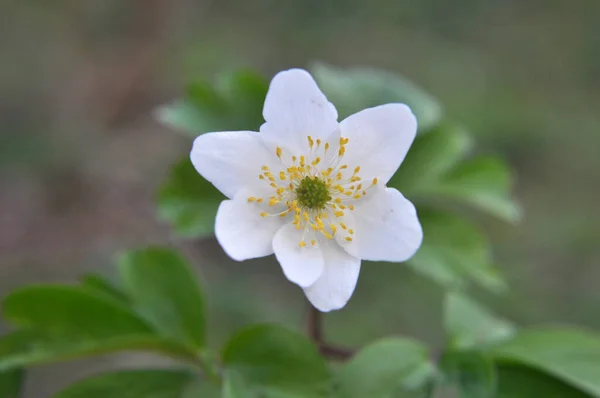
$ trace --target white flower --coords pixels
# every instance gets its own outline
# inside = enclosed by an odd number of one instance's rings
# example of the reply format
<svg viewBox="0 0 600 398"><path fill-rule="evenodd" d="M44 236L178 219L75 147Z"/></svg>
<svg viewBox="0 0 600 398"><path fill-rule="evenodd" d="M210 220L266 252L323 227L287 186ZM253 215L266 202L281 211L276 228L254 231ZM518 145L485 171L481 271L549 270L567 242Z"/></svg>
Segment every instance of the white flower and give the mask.
<svg viewBox="0 0 600 398"><path fill-rule="evenodd" d="M217 213L215 229L217 239L228 255L238 261L270 255L274 253L288 279L303 288L307 297L315 307L324 312L342 308L350 298L356 286L362 260L402 262L410 258L421 245L422 231L414 206L398 190L384 187L402 162L416 134L417 122L409 108L403 104L389 104L363 110L338 123L336 109L320 90L310 74L303 70L294 69L278 73L272 80L264 105L263 116L266 121L258 132L246 131L206 133L195 139L190 157L198 172L230 199L221 203Z"/></svg>

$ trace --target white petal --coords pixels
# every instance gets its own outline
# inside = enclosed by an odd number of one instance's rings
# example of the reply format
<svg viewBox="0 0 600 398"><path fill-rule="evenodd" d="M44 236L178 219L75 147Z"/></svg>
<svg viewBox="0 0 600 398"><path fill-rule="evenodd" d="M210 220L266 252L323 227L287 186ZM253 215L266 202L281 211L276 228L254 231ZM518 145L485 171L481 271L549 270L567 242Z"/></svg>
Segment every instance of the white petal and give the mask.
<svg viewBox="0 0 600 398"><path fill-rule="evenodd" d="M248 203L247 197L251 195L245 190L241 190L233 200L226 200L221 203L217 213L215 225L215 235L225 252L232 258L238 261L267 256L273 253L273 239L276 232L283 226L283 221L278 217L263 217L259 214L264 210L257 203Z"/></svg>
<svg viewBox="0 0 600 398"><path fill-rule="evenodd" d="M360 166L361 170L359 174L365 182L377 177L381 183L386 184L401 164L415 137L417 129L417 122L409 107L403 104L388 104L363 110L343 120L340 124L341 135L350 139L346 147L346 154L342 161L352 167Z"/></svg>
<svg viewBox="0 0 600 398"><path fill-rule="evenodd" d="M423 238L423 232L414 205L395 189L389 188L381 188L364 198L358 200L354 214L356 222L358 254L360 258L373 261L380 261L403 262L413 256L420 246Z"/></svg>
<svg viewBox="0 0 600 398"><path fill-rule="evenodd" d="M335 236L335 241L349 254L354 257L359 257L356 236L356 223L355 218L351 211L348 209L344 211L344 216L340 217L335 217L330 215L332 221L336 224L337 228ZM344 230L339 223L343 223L346 227ZM352 240L346 240L349 236ZM354 233L350 233L351 230Z"/></svg>
<svg viewBox="0 0 600 398"><path fill-rule="evenodd" d="M272 80L265 101L263 113L266 122L260 129L263 138L268 142L285 147L289 150L308 150L307 136L310 135L314 139L325 140L338 129L337 112L334 105L330 103L321 91L312 77L307 71L299 69L291 69L277 74Z"/></svg>
<svg viewBox="0 0 600 398"><path fill-rule="evenodd" d="M303 288L311 285L319 278L323 271L324 259L320 247L313 247L309 245L304 247L299 246L302 236L303 231L298 231L293 224L289 223L281 228L275 235L273 242L273 248L277 259L280 264L287 279Z"/></svg>
<svg viewBox="0 0 600 398"><path fill-rule="evenodd" d="M357 282L360 270L361 260L350 255L334 242L330 242L322 247L325 261L325 268L320 278L311 286L304 289L306 295L312 305L321 311L326 312L339 309L345 306L353 293Z"/></svg>
<svg viewBox="0 0 600 398"><path fill-rule="evenodd" d="M219 132L203 134L195 139L190 156L193 164L198 172L225 195L231 199L243 187L259 183L258 176L261 172L261 165L267 165L272 168L278 164L275 152L269 151L260 138L258 132L242 131L234 132Z"/></svg>

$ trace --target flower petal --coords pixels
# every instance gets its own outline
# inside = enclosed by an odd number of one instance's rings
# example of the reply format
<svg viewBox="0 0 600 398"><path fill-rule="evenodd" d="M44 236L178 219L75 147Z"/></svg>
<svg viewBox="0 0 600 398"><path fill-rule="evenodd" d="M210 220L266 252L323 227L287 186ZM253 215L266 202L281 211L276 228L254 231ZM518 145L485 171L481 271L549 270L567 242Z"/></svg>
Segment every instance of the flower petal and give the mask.
<svg viewBox="0 0 600 398"><path fill-rule="evenodd" d="M393 103L366 109L348 117L340 123L341 135L350 139L346 147L346 154L342 161L352 167L360 166L361 170L359 174L365 182L377 178L383 184L387 183L403 161L415 137L417 129L417 122L409 107L403 104Z"/></svg>
<svg viewBox="0 0 600 398"><path fill-rule="evenodd" d="M190 156L193 164L198 172L225 195L231 199L243 187L259 184L258 176L261 172L261 165L267 165L273 167L279 164L274 152L270 152L259 137L259 133L247 131L237 131L235 132L222 132L208 133L201 135L195 139Z"/></svg>
<svg viewBox="0 0 600 398"><path fill-rule="evenodd" d="M329 242L329 244L323 245L323 251L325 262L325 267L321 276L314 284L309 287L304 289L305 294L314 307L323 312L326 312L339 309L345 306L353 293L358 279L361 264L361 260L350 255L339 246L333 242Z"/></svg>
<svg viewBox="0 0 600 398"><path fill-rule="evenodd" d="M276 232L282 227L283 221L278 217L263 217L259 215L263 210L257 203L248 203L247 197L250 196L246 190L241 190L233 200L226 200L221 203L217 213L215 225L215 234L218 241L229 256L238 261L267 256L273 253L273 247L272 243Z"/></svg>
<svg viewBox="0 0 600 398"><path fill-rule="evenodd" d="M338 226L335 236L335 241L350 255L354 257L359 257L356 236L356 221L354 216L350 210L345 210L343 216L330 219ZM346 228L341 227L343 223Z"/></svg>
<svg viewBox="0 0 600 398"><path fill-rule="evenodd" d="M300 247L299 244L302 238L303 231L298 231L293 224L289 223L281 228L275 235L273 242L273 248L277 259L280 264L287 279L303 288L311 285L319 278L323 271L324 262L322 250L318 246L312 247L313 246Z"/></svg>
<svg viewBox="0 0 600 398"><path fill-rule="evenodd" d="M290 150L308 150L307 136L310 135L314 139L325 140L338 129L337 111L321 91L312 77L307 71L299 69L293 69L280 72L272 79L266 98L263 111L263 115L266 122L261 127L262 138L269 142L286 147Z"/></svg>
<svg viewBox="0 0 600 398"><path fill-rule="evenodd" d="M401 194L398 190L390 188L383 188L375 191L370 195L358 201L354 214L356 222L358 255L363 259L374 261L404 262L414 255L422 243L423 233L414 205Z"/></svg>

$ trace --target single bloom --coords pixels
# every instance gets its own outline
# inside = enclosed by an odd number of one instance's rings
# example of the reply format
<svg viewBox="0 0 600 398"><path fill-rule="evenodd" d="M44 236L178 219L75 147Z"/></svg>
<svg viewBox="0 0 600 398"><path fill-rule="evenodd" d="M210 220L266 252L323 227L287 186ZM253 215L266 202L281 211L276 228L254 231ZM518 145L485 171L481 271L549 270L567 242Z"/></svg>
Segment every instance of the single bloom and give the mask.
<svg viewBox="0 0 600 398"><path fill-rule="evenodd" d="M414 205L395 189L385 186L401 164L416 135L417 121L407 105L395 103L365 109L339 122L336 108L330 103L307 70L293 69L278 73L271 81L263 109L264 122L259 132L245 131L207 133L196 138L191 153L191 160L197 171L229 198L221 203L216 218L215 231L217 239L227 254L238 261L266 256L274 253L288 279L302 288L310 302L319 310L325 312L342 308L350 298L355 288L362 260L401 262L410 258L420 246L423 234Z"/></svg>

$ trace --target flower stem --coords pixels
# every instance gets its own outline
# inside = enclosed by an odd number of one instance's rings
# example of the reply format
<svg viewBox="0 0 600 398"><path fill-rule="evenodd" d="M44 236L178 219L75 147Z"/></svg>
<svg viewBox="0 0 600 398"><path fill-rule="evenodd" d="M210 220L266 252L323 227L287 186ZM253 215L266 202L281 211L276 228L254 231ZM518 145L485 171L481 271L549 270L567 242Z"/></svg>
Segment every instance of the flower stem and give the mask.
<svg viewBox="0 0 600 398"><path fill-rule="evenodd" d="M332 360L344 361L350 359L354 354L353 350L330 345L325 342L323 328L323 314L309 303L309 305L306 323L308 336L318 348L321 355Z"/></svg>

